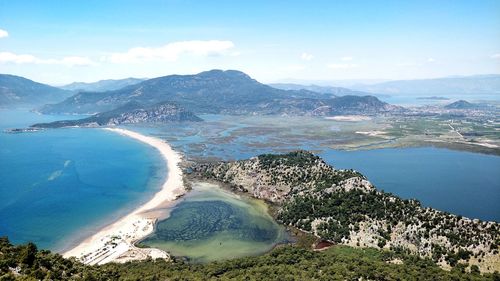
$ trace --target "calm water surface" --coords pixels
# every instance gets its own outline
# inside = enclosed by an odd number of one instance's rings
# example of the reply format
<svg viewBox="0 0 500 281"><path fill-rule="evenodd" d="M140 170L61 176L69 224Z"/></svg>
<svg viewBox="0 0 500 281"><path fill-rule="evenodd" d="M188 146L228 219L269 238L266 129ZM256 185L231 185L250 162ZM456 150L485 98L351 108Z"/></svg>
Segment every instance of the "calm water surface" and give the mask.
<svg viewBox="0 0 500 281"><path fill-rule="evenodd" d="M328 150L321 154L328 163L338 168L353 168L364 174L377 187L405 198L415 198L421 201L424 205L473 218L500 222L500 157L496 156L426 147L428 148L382 149L363 151L342 151Z"/></svg>
<svg viewBox="0 0 500 281"><path fill-rule="evenodd" d="M238 196L225 191L212 184L198 183L193 186L193 190L171 211L170 217L158 223L155 233L141 243L144 245L163 249L176 256L188 257L192 262L205 262L261 254L268 251L279 242L283 241L286 237L283 227L279 226L268 213L266 204L262 201Z"/></svg>
<svg viewBox="0 0 500 281"><path fill-rule="evenodd" d="M15 243L33 241L41 248L56 250L62 250L84 238L149 199L159 187L165 176L166 168L164 162L154 148L142 143L102 129L58 129L32 133L9 134L0 132L0 236L7 236ZM0 111L0 129L16 127L24 127L35 122L61 118L61 116L42 116L21 111L5 111Z"/></svg>

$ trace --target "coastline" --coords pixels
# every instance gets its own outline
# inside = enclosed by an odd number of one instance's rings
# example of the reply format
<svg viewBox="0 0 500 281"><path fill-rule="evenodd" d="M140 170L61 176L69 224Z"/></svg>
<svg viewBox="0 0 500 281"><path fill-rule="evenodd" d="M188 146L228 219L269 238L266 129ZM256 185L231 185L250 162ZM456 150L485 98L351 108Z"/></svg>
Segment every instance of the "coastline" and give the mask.
<svg viewBox="0 0 500 281"><path fill-rule="evenodd" d="M143 135L129 130L118 128L104 128L107 130L129 137L147 144L157 149L166 162L168 169L168 175L160 190L147 202L130 213L111 224L105 227L73 248L63 253L63 257L75 257L86 264L102 264L113 261L118 262L125 262L131 260L139 260L149 258L169 258L169 254L159 249L139 248L133 244L153 232L155 223L160 215L155 209L161 208L165 203L172 202L180 196L185 193L182 176L182 172L179 166L181 159L181 155L172 149L169 144L159 139Z"/></svg>

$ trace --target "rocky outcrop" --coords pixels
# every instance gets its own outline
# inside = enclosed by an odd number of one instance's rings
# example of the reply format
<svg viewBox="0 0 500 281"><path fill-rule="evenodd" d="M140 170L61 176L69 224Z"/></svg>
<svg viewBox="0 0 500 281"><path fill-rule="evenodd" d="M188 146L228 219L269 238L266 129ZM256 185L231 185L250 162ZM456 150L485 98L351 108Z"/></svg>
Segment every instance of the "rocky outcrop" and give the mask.
<svg viewBox="0 0 500 281"><path fill-rule="evenodd" d="M217 180L229 184L233 187L242 191L249 192L252 196L274 202L282 202L286 199L295 194L301 194L318 186L323 186L326 188L333 188L337 187L334 183L353 177L362 177L362 175L352 170L343 171L334 169L318 157L306 151L297 151L284 155L262 155L243 161L212 163L199 164L192 167L193 172L203 177Z"/></svg>
<svg viewBox="0 0 500 281"><path fill-rule="evenodd" d="M104 125L117 125L121 124L144 123L162 123L166 122L199 121L203 120L192 113L174 104L168 103L162 103L149 108L141 108L137 109L127 112L123 113L107 118Z"/></svg>
<svg viewBox="0 0 500 281"><path fill-rule="evenodd" d="M131 102L117 109L107 112L97 114L87 118L75 120L66 120L47 123L34 124L32 127L37 128L52 128L74 126L89 127L141 123L154 123L177 122L191 121L195 122L202 121L202 119L181 107L180 107L175 104L166 102L153 105L149 107L144 107L140 104L135 102Z"/></svg>

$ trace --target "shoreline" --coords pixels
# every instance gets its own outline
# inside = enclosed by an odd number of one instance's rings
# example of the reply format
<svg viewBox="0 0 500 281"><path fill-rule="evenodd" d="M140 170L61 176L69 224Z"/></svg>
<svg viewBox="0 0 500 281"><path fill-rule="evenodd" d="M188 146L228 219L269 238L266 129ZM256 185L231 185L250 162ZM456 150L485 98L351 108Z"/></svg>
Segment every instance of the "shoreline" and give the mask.
<svg viewBox="0 0 500 281"><path fill-rule="evenodd" d="M124 262L132 260L141 260L149 257L154 258L169 258L169 254L162 250L149 248L138 248L134 244L154 231L154 226L159 217L159 212L155 209L160 209L166 203L173 201L185 193L183 183L182 172L179 166L181 159L181 155L172 149L169 144L159 139L143 135L129 130L118 128L105 128L105 130L111 131L147 144L157 149L165 161L168 169L167 177L161 188L149 201L135 209L130 213L121 218L100 230L71 249L63 253L64 257L74 257L86 264L104 264L112 261L117 262Z"/></svg>

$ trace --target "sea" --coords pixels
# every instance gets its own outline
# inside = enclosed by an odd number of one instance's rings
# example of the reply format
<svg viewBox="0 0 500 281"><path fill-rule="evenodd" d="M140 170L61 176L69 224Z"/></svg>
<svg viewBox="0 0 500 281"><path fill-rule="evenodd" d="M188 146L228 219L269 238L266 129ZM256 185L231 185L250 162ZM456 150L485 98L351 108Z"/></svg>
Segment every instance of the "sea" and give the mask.
<svg viewBox="0 0 500 281"><path fill-rule="evenodd" d="M106 130L94 128L79 128L55 129L29 133L4 133L5 128L25 128L33 123L72 118L77 118L81 116L46 116L23 110L0 110L0 236L8 236L13 243L33 242L40 248L62 251L67 250L93 233L150 199L160 187L167 173L165 162L153 147L132 139Z"/></svg>

